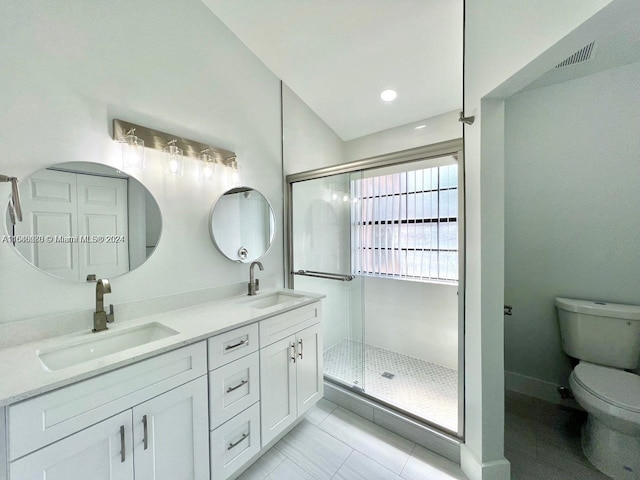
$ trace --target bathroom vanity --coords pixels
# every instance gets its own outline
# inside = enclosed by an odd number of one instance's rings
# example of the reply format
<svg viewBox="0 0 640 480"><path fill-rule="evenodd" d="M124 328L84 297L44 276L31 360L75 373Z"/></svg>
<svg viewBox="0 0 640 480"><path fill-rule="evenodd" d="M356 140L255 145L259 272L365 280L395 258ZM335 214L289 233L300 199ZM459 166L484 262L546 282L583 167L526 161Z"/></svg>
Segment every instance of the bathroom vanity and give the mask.
<svg viewBox="0 0 640 480"><path fill-rule="evenodd" d="M304 413L323 396L321 316L321 296L278 290L251 296L235 297L114 324L107 332L73 334L0 350L0 480L68 480L94 478L117 480L178 479L211 480L234 478L295 425Z"/></svg>

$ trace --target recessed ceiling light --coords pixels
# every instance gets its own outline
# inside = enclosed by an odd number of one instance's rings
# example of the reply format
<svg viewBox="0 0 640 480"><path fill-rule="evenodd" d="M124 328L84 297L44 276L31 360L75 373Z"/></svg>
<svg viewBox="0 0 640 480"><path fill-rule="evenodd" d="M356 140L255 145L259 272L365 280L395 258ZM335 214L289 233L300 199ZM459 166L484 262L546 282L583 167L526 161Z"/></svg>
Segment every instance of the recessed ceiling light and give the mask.
<svg viewBox="0 0 640 480"><path fill-rule="evenodd" d="M416 130L421 129L426 127L426 125L422 124L424 125L421 125L414 127Z"/></svg>
<svg viewBox="0 0 640 480"><path fill-rule="evenodd" d="M397 91L390 89L388 89L381 92L380 97L382 100L386 102L390 102L396 99L397 95Z"/></svg>

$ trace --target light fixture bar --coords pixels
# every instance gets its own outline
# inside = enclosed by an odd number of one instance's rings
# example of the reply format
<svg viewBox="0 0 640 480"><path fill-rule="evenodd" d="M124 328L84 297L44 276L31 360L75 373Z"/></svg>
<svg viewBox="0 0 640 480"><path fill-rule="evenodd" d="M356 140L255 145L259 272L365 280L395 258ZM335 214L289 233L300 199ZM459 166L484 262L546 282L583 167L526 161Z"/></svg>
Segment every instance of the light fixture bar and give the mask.
<svg viewBox="0 0 640 480"><path fill-rule="evenodd" d="M174 145L183 151L183 155L195 159L199 159L202 151L208 149L208 153L218 161L226 165L230 165L236 160L236 154L231 151L201 143L193 140L187 139L168 133L155 130L118 119L113 119L113 139L119 141L123 139L131 129L135 129L135 135L144 141L144 146L150 148L161 151L165 148L170 141L175 140Z"/></svg>

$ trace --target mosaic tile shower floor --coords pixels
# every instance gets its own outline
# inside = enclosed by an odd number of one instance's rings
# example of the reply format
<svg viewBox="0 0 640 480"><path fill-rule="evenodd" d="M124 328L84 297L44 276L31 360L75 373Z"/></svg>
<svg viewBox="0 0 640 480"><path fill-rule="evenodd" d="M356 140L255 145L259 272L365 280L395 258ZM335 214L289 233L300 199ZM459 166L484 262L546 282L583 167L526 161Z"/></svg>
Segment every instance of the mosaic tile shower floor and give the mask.
<svg viewBox="0 0 640 480"><path fill-rule="evenodd" d="M458 372L439 365L378 347L349 340L344 340L324 351L324 372L326 377L339 382L364 388L366 394L430 422L455 432L458 426ZM363 369L363 356L365 360Z"/></svg>

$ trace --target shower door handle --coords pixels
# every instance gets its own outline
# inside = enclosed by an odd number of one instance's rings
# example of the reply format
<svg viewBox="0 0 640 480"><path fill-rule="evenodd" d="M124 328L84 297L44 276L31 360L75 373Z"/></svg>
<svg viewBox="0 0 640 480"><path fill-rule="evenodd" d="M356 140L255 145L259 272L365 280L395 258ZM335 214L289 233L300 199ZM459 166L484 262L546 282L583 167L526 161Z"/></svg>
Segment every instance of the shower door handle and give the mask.
<svg viewBox="0 0 640 480"><path fill-rule="evenodd" d="M353 281L356 277L355 275L343 274L314 271L305 270L301 270L290 272L294 275L306 276L325 279L341 281Z"/></svg>

